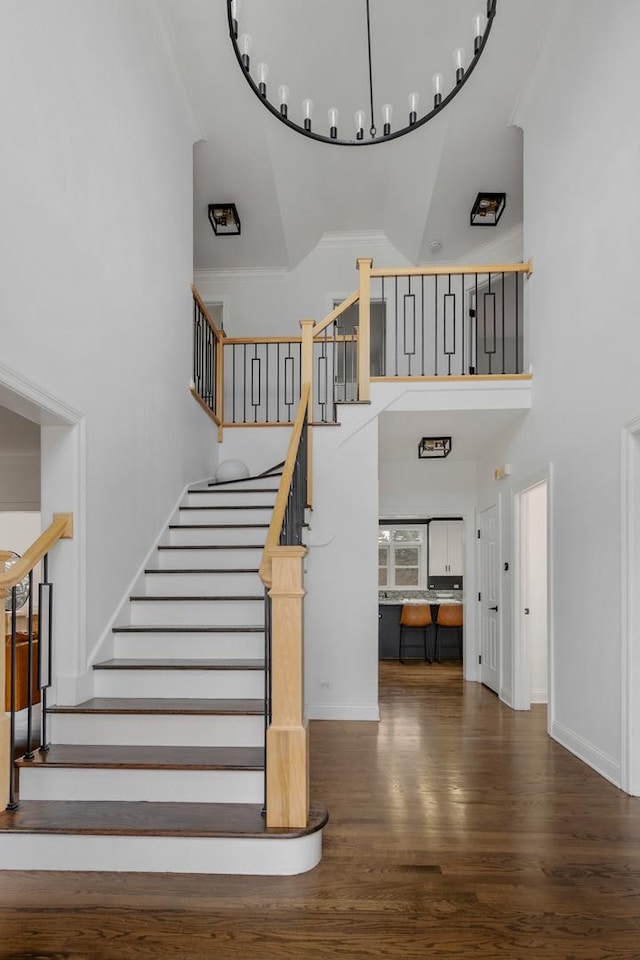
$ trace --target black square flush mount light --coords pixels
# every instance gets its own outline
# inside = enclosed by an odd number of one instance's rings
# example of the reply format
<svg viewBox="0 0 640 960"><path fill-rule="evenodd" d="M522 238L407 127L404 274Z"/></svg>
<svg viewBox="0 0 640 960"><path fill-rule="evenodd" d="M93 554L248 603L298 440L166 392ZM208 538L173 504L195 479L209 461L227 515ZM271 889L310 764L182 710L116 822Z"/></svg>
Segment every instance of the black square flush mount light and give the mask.
<svg viewBox="0 0 640 960"><path fill-rule="evenodd" d="M477 196L472 208L470 216L470 225L489 225L496 226L505 208L506 202L506 193L498 193L480 192Z"/></svg>
<svg viewBox="0 0 640 960"><path fill-rule="evenodd" d="M452 445L452 441L451 437L424 437L419 441L418 452L419 459L442 459L446 457L451 453Z"/></svg>
<svg viewBox="0 0 640 960"><path fill-rule="evenodd" d="M208 217L216 236L235 235L240 235L241 231L241 224L235 203L226 203L224 204L208 204Z"/></svg>

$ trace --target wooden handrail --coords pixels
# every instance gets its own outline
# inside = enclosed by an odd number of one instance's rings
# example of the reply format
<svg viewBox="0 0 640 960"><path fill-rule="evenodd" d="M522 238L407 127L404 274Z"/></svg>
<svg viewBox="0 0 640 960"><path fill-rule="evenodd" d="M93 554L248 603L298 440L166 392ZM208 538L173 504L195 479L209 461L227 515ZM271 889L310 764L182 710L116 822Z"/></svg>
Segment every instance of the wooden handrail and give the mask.
<svg viewBox="0 0 640 960"><path fill-rule="evenodd" d="M11 588L17 585L51 549L60 539L73 539L73 513L60 513L54 515L54 520L50 525L24 553L8 571L0 572L0 596L6 596Z"/></svg>
<svg viewBox="0 0 640 960"><path fill-rule="evenodd" d="M192 283L191 288L193 297L213 333L219 341L226 339L224 332L218 329L212 317L198 292L196 287Z"/></svg>
<svg viewBox="0 0 640 960"><path fill-rule="evenodd" d="M290 336L258 337L229 337L224 340L225 346L230 345L254 344L267 343L300 343L303 338L299 335L292 335Z"/></svg>
<svg viewBox="0 0 640 960"><path fill-rule="evenodd" d="M396 277L431 276L506 273L522 273L530 275L533 269L532 261L530 260L526 263L491 264L435 266L428 265L406 268L395 267L387 268L371 268L371 277Z"/></svg>
<svg viewBox="0 0 640 960"><path fill-rule="evenodd" d="M260 564L259 571L260 577L265 586L271 587L271 570L273 550L278 547L285 515L298 449L306 415L310 396L311 384L305 383L302 387L301 395L297 411L274 507Z"/></svg>
<svg viewBox="0 0 640 960"><path fill-rule="evenodd" d="M344 312L359 300L359 289L348 297L341 303L326 317L315 326L313 331L314 339L318 336L340 316Z"/></svg>

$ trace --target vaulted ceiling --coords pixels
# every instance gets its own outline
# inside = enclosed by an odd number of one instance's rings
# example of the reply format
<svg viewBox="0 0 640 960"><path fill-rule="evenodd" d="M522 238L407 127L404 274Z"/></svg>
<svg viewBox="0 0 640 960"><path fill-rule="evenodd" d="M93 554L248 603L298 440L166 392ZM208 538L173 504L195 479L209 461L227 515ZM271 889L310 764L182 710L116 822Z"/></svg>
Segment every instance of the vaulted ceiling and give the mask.
<svg viewBox="0 0 640 960"><path fill-rule="evenodd" d="M194 149L194 265L196 269L293 268L311 251L325 233L382 231L410 262L455 261L477 247L515 228L522 221L522 133L510 122L534 67L558 0L498 0L495 23L485 51L469 81L444 111L424 126L397 140L362 148L326 144L307 139L283 125L261 105L243 78L229 39L225 0L157 0L203 137ZM270 64L270 90L286 82L291 91L291 114L300 113L300 103L306 95L314 99L314 125L325 127L328 106L340 108L341 135L352 137L354 109L368 106L365 0L242 0L239 13L240 27L253 35L253 66L263 59ZM431 75L440 70L452 84L451 50L459 44L472 49L472 15L485 7L485 0L371 0L372 48L377 102L393 102L397 126L406 124L407 94L417 89L423 108L431 99ZM478 190L505 191L507 208L497 228L470 227L469 210ZM208 202L236 202L242 221L242 236L215 238L207 219Z"/></svg>

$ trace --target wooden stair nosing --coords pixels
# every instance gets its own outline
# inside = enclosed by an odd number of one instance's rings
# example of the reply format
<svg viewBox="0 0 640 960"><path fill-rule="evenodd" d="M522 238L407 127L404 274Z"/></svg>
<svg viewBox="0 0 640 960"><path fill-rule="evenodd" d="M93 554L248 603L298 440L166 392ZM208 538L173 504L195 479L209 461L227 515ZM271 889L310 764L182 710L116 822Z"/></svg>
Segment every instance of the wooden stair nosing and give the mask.
<svg viewBox="0 0 640 960"><path fill-rule="evenodd" d="M194 529L238 530L239 529L268 529L269 523L241 523L211 524L169 524L169 530L177 529L181 530Z"/></svg>
<svg viewBox="0 0 640 960"><path fill-rule="evenodd" d="M209 506L188 505L180 506L179 511L230 511L236 511L240 510L244 511L253 510L273 510L274 504L265 504L255 505L251 504L243 505L231 505Z"/></svg>
<svg viewBox="0 0 640 960"><path fill-rule="evenodd" d="M276 495L278 491L278 487L257 487L251 488L230 490L218 489L214 487L208 487L210 488L188 489L187 494L191 495L195 494L228 493L237 494L235 493L244 494L268 493Z"/></svg>
<svg viewBox="0 0 640 960"><path fill-rule="evenodd" d="M0 833L130 836L293 839L309 835L322 829L328 820L326 808L319 804L312 803L307 827L301 828L267 828L260 804L116 801L22 801L17 810L0 813Z"/></svg>
<svg viewBox="0 0 640 960"><path fill-rule="evenodd" d="M200 770L264 770L264 747L162 746L71 744L50 744L48 751L36 752L32 760L21 758L15 764L26 769L43 768L119 769Z"/></svg>
<svg viewBox="0 0 640 960"><path fill-rule="evenodd" d="M264 551L264 543L260 544L204 544L174 545L172 544L158 545L157 550L257 550ZM182 525L177 525L178 528L182 528Z"/></svg>
<svg viewBox="0 0 640 960"><path fill-rule="evenodd" d="M173 670L236 671L264 671L265 667L264 660L258 659L167 659L114 658L93 664L93 670L145 670L156 671Z"/></svg>
<svg viewBox="0 0 640 960"><path fill-rule="evenodd" d="M205 715L264 716L264 700L255 698L139 698L125 698L95 697L76 705L52 705L47 709L48 714L95 715Z"/></svg>
<svg viewBox="0 0 640 960"><path fill-rule="evenodd" d="M187 595L175 596L132 595L129 599L132 603L139 602L227 602L231 601L236 602L264 602L264 595L239 595L193 596Z"/></svg>
<svg viewBox="0 0 640 960"><path fill-rule="evenodd" d="M241 574L258 574L258 568L176 568L158 569L145 569L145 575L166 574L181 574L194 575Z"/></svg>
<svg viewBox="0 0 640 960"><path fill-rule="evenodd" d="M145 625L124 625L111 628L113 633L211 633L215 634L224 633L265 633L264 624L242 625L161 625L143 624Z"/></svg>

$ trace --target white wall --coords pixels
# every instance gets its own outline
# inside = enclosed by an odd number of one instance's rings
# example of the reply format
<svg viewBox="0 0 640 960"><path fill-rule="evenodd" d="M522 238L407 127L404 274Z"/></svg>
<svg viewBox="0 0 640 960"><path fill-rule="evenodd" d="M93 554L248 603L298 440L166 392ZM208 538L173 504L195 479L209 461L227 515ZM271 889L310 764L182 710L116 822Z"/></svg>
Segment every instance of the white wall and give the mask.
<svg viewBox="0 0 640 960"><path fill-rule="evenodd" d="M75 669L82 670L86 652L94 646L187 480L211 474L216 456L215 431L189 395L191 344L189 283L192 271L192 129L152 2L124 0L5 1L0 46L0 83L5 92L0 156L3 222L0 244L3 279L0 295L2 364L78 412L83 419L77 475L52 479L58 465L44 463L43 502L64 510L65 490L78 482L84 507L76 521L76 539L85 545L73 562L86 566L86 631Z"/></svg>
<svg viewBox="0 0 640 960"><path fill-rule="evenodd" d="M522 106L520 121L524 127L525 254L534 257L536 271L526 287L534 385L534 408L513 442L487 459L480 473L480 498L491 499L493 467L504 462L513 463L513 477L502 486L503 493L553 463L551 497L553 678L551 730L554 736L616 783L620 775L621 628L620 615L620 434L622 425L640 412L637 365L640 342L636 283L639 201L640 129L636 122L638 76L636 41L640 31L640 6L630 0L618 0L608 5L606 17L595 0L569 0L560 10L538 72ZM510 553L511 528L506 522L504 549Z"/></svg>
<svg viewBox="0 0 640 960"><path fill-rule="evenodd" d="M333 299L343 299L358 288L357 258L373 257L375 266L407 266L411 265L382 234L374 233L350 237L330 236L321 240L314 250L291 272L256 271L196 272L195 282L205 302L225 301L225 332L230 336L257 336L300 333L299 321L305 319L322 320L333 308Z"/></svg>

